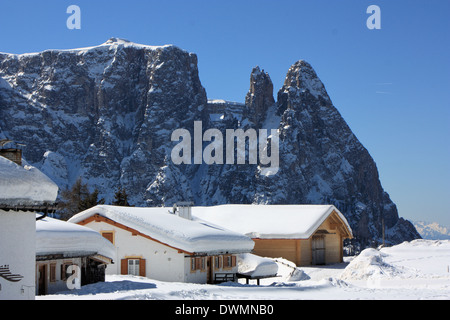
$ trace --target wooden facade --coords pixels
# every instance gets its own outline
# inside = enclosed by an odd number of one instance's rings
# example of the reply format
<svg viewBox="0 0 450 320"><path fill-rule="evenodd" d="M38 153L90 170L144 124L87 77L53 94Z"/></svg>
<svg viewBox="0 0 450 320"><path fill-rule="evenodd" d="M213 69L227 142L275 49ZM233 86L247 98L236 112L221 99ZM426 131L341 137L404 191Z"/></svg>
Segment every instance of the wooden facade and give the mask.
<svg viewBox="0 0 450 320"><path fill-rule="evenodd" d="M308 239L264 239L254 238L255 245L253 253L259 256L277 258L281 257L293 262L298 266L303 266L327 264L339 263L343 261L343 240L347 238L352 238L352 233L334 210L327 218L315 231Z"/></svg>

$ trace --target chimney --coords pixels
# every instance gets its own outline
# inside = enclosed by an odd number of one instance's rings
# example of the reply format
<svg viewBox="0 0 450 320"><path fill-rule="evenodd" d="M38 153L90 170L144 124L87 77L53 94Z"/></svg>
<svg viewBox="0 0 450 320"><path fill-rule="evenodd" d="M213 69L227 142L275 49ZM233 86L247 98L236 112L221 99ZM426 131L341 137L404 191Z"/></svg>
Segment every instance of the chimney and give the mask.
<svg viewBox="0 0 450 320"><path fill-rule="evenodd" d="M174 205L174 213L178 215L180 217L188 220L192 220L192 217L191 208L193 205L193 203L191 202L179 202Z"/></svg>
<svg viewBox="0 0 450 320"><path fill-rule="evenodd" d="M4 139L0 140L0 156L1 156L19 165L20 166L22 166L22 150L17 148L4 148L5 145L14 142L12 141L7 139Z"/></svg>

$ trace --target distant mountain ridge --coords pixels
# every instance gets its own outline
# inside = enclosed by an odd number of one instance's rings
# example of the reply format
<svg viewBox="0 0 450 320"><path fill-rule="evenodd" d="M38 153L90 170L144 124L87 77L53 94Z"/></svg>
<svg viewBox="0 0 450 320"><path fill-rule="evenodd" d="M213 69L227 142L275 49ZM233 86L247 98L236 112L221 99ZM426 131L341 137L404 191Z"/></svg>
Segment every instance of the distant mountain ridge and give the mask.
<svg viewBox="0 0 450 320"><path fill-rule="evenodd" d="M269 75L257 66L250 73L250 87L243 104L219 100L209 100L199 78L197 56L172 45L156 47L136 44L125 40L113 38L99 46L69 50L48 50L38 53L20 55L0 53L0 138L4 137L27 144L23 154L27 161L39 168L63 188L70 187L79 176L92 187L96 187L108 203L119 185L126 189L130 203L140 206L170 206L177 201L193 201L196 205L243 204L333 204L346 216L359 243L366 246L382 241L382 224L386 227L386 241L393 244L420 237L413 225L399 216L395 205L381 186L376 165L369 153L355 136L331 101L323 84L310 64L301 59L290 67L283 85L274 99L273 84ZM280 141L279 149L280 167L277 174L270 176L263 174L260 166L252 164L238 165L175 165L171 160L171 151L177 143L170 140L173 130L184 128L193 134L195 121L202 121L203 129L216 128L223 132L227 129L278 129Z"/></svg>
<svg viewBox="0 0 450 320"><path fill-rule="evenodd" d="M413 224L423 239L432 240L450 240L450 228L439 224L435 222L413 221Z"/></svg>

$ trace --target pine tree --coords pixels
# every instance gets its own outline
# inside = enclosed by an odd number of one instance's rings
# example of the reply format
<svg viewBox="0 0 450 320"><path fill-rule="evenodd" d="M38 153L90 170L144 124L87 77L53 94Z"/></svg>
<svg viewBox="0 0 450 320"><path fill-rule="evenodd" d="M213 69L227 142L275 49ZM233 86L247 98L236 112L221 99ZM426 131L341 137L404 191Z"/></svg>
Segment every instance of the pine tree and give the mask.
<svg viewBox="0 0 450 320"><path fill-rule="evenodd" d="M105 202L104 198L98 199L98 195L99 193L98 189L95 189L94 192L93 192L89 194L83 199L79 202L78 207L78 211L80 212L86 210L95 206L99 204L104 204Z"/></svg>
<svg viewBox="0 0 450 320"><path fill-rule="evenodd" d="M125 188L123 188L120 186L119 186L117 191L116 191L114 196L114 200L112 203L112 205L119 206L131 206L128 201L128 195L126 192Z"/></svg>
<svg viewBox="0 0 450 320"><path fill-rule="evenodd" d="M66 189L61 192L61 201L59 205L59 212L61 219L66 220L70 219L74 215L82 211L86 210L99 204L103 204L106 202L103 198L99 200L98 197L99 192L96 188L92 193L89 192L88 185L83 183L81 178L78 178L74 185L73 185L71 189Z"/></svg>

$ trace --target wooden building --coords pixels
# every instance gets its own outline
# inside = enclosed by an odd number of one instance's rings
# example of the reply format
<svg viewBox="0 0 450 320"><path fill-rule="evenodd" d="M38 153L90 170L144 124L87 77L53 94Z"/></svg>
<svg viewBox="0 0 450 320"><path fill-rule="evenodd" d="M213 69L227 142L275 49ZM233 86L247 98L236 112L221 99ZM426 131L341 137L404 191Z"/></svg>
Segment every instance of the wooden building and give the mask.
<svg viewBox="0 0 450 320"><path fill-rule="evenodd" d="M36 253L36 286L35 284L36 295L41 295L52 294L61 291L67 291L73 289L78 289L84 285L105 281L106 268L115 261L115 250L114 246L97 232L91 229L75 224L47 217L39 217L40 219L36 221L36 235L35 239Z"/></svg>
<svg viewBox="0 0 450 320"><path fill-rule="evenodd" d="M352 231L345 218L333 205L223 205L211 207L193 207L193 216L213 223L220 226L246 235L252 238L255 243L253 253L260 256L277 258L282 257L293 262L298 266L319 265L343 262L343 239L352 238Z"/></svg>

